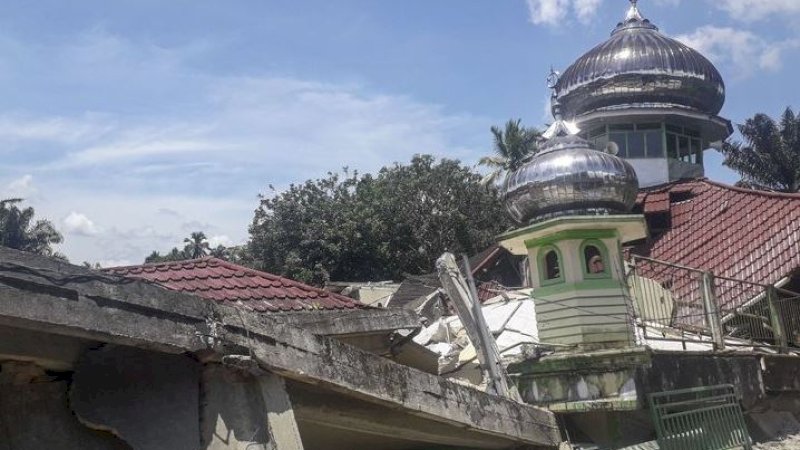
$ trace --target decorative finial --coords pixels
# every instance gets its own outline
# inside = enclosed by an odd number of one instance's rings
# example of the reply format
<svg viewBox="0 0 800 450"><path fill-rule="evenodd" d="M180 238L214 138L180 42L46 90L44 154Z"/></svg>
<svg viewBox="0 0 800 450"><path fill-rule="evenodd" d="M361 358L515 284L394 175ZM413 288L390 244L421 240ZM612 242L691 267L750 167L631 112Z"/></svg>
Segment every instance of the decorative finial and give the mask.
<svg viewBox="0 0 800 450"><path fill-rule="evenodd" d="M637 20L641 21L643 18L638 8L638 0L630 0L631 6L628 11L625 18L626 21Z"/></svg>
<svg viewBox="0 0 800 450"><path fill-rule="evenodd" d="M551 64L550 71L550 72L546 80L547 82L547 87L553 91L556 87L560 77L560 73L554 69L552 65Z"/></svg>
<svg viewBox="0 0 800 450"><path fill-rule="evenodd" d="M545 139L549 140L555 137L571 135L579 133L580 129L573 123L564 120L562 114L561 106L556 92L556 88L561 74L551 66L549 74L547 78L547 85L551 92L551 111L555 120L542 135Z"/></svg>
<svg viewBox="0 0 800 450"><path fill-rule="evenodd" d="M556 120L556 121L560 121L562 119L561 115L560 104L557 98L556 88L560 77L560 73L555 70L551 64L550 72L546 80L547 82L547 86L551 91L551 112Z"/></svg>

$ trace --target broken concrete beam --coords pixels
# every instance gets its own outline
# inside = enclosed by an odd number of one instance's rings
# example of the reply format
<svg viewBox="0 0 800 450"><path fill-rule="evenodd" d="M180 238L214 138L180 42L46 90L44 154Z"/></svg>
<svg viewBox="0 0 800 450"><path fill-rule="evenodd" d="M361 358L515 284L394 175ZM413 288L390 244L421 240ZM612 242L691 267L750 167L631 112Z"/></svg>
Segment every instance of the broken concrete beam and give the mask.
<svg viewBox="0 0 800 450"><path fill-rule="evenodd" d="M365 309L338 311L310 311L274 314L272 316L276 322L292 325L301 328L309 333L327 336L342 336L381 333L386 333L401 329L417 329L421 327L420 317L412 311L398 308L385 309L381 308Z"/></svg>
<svg viewBox="0 0 800 450"><path fill-rule="evenodd" d="M378 436L388 436L409 441L460 448L481 449L497 449L508 448L511 443L507 440L465 430L454 433L450 426L387 408L308 384L289 381L288 388L295 414L299 421L314 427L320 426Z"/></svg>

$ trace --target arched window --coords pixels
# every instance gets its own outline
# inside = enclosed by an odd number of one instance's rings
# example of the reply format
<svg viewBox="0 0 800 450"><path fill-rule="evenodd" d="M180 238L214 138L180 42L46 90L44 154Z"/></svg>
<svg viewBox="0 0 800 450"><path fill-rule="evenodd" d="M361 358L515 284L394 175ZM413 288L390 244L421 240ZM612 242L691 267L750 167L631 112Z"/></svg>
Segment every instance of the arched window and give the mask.
<svg viewBox="0 0 800 450"><path fill-rule="evenodd" d="M548 246L540 249L538 260L540 280L542 285L555 284L561 282L563 282L564 278L561 255L557 248L553 246Z"/></svg>
<svg viewBox="0 0 800 450"><path fill-rule="evenodd" d="M608 254L606 248L602 242L597 240L590 240L584 242L581 246L581 251L583 263L584 278L606 278L610 277Z"/></svg>

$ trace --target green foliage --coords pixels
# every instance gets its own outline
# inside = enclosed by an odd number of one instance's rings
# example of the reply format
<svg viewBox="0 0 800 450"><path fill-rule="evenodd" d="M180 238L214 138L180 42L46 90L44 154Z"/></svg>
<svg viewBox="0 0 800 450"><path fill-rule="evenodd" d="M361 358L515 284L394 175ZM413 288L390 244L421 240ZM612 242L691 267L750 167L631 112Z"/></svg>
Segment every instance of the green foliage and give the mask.
<svg viewBox="0 0 800 450"><path fill-rule="evenodd" d="M433 156L417 154L408 165L397 164L381 169L377 175L360 175L355 172L329 173L328 177L290 186L286 191L270 197L263 197L250 228L249 254L257 268L318 285L330 280L364 281L371 280L401 279L406 274L419 274L433 271L435 260L445 251L468 254L481 250L492 242L495 235L505 230L509 224L505 212L493 193L479 185L480 177L456 161L445 159L437 162Z"/></svg>
<svg viewBox="0 0 800 450"><path fill-rule="evenodd" d="M737 171L742 177L742 185L762 189L786 192L800 192L800 119L790 108L786 108L779 123L765 114L757 114L738 127L745 142L726 142L720 150L725 157L723 164Z"/></svg>
<svg viewBox="0 0 800 450"><path fill-rule="evenodd" d="M185 247L183 251L193 259L200 258L207 255L210 251L209 243L208 243L206 235L202 232L192 232L190 237L184 239Z"/></svg>
<svg viewBox="0 0 800 450"><path fill-rule="evenodd" d="M31 207L21 208L19 206L23 199L16 198L0 200L0 245L20 250L67 260L65 256L53 250L52 245L61 243L63 238L50 221L42 219L34 221L35 210Z"/></svg>
<svg viewBox="0 0 800 450"><path fill-rule="evenodd" d="M163 255L157 251L153 251L150 255L146 257L145 263L154 263L178 261L200 258L207 256L211 256L232 262L242 264L248 261L244 246L239 246L227 247L220 245L212 249L209 244L206 236L204 232L192 232L190 236L184 239L185 248L181 249L175 247L169 252Z"/></svg>
<svg viewBox="0 0 800 450"><path fill-rule="evenodd" d="M493 151L494 155L481 158L479 164L487 167L493 170L480 182L486 186L495 183L504 172L516 170L527 158L538 153L538 143L541 138L541 132L535 128L528 128L521 125L521 119L507 121L504 130L496 126L492 126L490 130L493 136Z"/></svg>
<svg viewBox="0 0 800 450"><path fill-rule="evenodd" d="M157 251L153 251L150 255L145 258L145 263L157 263L166 262L181 261L185 260L192 259L191 254L187 253L185 250L181 250L174 246L171 251L163 255Z"/></svg>
<svg viewBox="0 0 800 450"><path fill-rule="evenodd" d="M210 250L209 256L221 259L238 264L249 266L250 264L249 258L246 250L246 246L238 246L226 247L222 245L218 245L218 246Z"/></svg>

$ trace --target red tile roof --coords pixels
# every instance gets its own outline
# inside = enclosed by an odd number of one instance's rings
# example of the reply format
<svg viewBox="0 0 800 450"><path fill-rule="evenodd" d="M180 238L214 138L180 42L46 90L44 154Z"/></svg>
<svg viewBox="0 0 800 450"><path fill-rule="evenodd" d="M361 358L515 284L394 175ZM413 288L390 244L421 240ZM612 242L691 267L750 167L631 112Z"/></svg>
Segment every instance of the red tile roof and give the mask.
<svg viewBox="0 0 800 450"><path fill-rule="evenodd" d="M645 213L653 236L647 243L632 250L636 254L700 269L713 271L715 275L767 284L774 284L800 268L800 194L773 193L734 187L702 179L675 182L643 190L638 196L636 211Z"/></svg>
<svg viewBox="0 0 800 450"><path fill-rule="evenodd" d="M312 310L333 310L366 308L368 307L346 296L328 292L299 282L268 273L247 268L212 257L191 260L103 269L106 273L153 282L168 289L189 293L221 303L227 302L260 312L282 312Z"/></svg>

